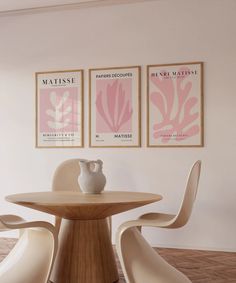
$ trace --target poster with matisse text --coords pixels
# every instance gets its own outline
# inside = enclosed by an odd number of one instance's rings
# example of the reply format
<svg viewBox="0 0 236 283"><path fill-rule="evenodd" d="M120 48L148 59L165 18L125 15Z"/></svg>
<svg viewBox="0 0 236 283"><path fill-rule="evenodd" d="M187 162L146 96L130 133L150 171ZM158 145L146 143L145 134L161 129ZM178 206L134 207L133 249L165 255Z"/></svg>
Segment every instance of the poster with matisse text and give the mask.
<svg viewBox="0 0 236 283"><path fill-rule="evenodd" d="M83 70L73 70L71 71L40 72L36 73L36 147L83 147Z"/></svg>
<svg viewBox="0 0 236 283"><path fill-rule="evenodd" d="M124 67L100 69L89 69L90 83L90 147L140 147L140 69L139 65L134 67Z"/></svg>
<svg viewBox="0 0 236 283"><path fill-rule="evenodd" d="M190 63L185 63L161 65L147 65L147 145L150 147L203 147L203 62L192 62Z"/></svg>

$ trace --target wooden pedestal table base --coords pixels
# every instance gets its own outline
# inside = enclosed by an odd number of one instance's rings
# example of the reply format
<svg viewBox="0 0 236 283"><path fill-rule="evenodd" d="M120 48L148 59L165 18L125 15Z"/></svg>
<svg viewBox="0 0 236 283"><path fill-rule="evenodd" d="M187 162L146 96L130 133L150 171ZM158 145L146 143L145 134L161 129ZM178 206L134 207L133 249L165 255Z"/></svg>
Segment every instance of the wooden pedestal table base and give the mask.
<svg viewBox="0 0 236 283"><path fill-rule="evenodd" d="M106 219L92 220L72 220L62 219L62 224L60 230L59 239L60 245L50 280L54 283L109 283L116 282L119 278L112 246Z"/></svg>

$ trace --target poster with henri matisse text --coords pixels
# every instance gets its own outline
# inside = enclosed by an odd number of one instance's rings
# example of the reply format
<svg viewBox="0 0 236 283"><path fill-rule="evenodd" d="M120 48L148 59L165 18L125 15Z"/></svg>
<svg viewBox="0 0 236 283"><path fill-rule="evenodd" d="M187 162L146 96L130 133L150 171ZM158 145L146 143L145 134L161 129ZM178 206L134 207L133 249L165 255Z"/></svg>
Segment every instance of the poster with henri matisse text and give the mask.
<svg viewBox="0 0 236 283"><path fill-rule="evenodd" d="M140 69L139 65L134 67L122 67L99 69L90 69L89 72L90 102L90 147L140 147Z"/></svg>
<svg viewBox="0 0 236 283"><path fill-rule="evenodd" d="M159 65L151 65L147 66L147 133L147 145L150 147L203 147L203 62L192 62L190 63L183 63Z"/></svg>
<svg viewBox="0 0 236 283"><path fill-rule="evenodd" d="M83 145L83 70L73 70L71 71L38 72L35 74L36 78L36 147L82 147Z"/></svg>

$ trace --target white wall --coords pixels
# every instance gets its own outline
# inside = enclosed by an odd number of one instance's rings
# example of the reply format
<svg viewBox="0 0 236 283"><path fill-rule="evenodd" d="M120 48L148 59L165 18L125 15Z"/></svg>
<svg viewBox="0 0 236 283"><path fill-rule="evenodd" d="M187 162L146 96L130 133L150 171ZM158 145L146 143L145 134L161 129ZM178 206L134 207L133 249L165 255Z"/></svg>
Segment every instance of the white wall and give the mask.
<svg viewBox="0 0 236 283"><path fill-rule="evenodd" d="M118 215L114 217L114 231L121 222L134 217L143 212L158 210L176 212L184 190L185 178L192 163L197 159L201 159L203 163L198 199L190 222L186 227L176 231L162 231L155 229L147 231L147 236L155 246L186 247L236 251L236 228L235 224L236 208L236 176L235 172L236 148L236 102L235 81L236 59L235 53L236 47L235 29L236 23L236 0L163 0L129 4L104 6L72 10L8 16L0 16L0 169L1 188L0 193L0 213L18 213L29 219L41 217L49 219L48 215L5 202L3 197L13 193L49 190L54 169L62 160L73 157L90 158L101 158L104 162L104 168L108 182L106 188L160 193L165 197L161 202ZM204 61L205 125L205 148L147 148L145 139L146 135L146 96L145 65L150 64L185 62L190 61ZM88 149L88 68L129 65L142 65L142 148L126 149ZM85 68L85 149L35 149L35 95L34 72L39 71Z"/></svg>

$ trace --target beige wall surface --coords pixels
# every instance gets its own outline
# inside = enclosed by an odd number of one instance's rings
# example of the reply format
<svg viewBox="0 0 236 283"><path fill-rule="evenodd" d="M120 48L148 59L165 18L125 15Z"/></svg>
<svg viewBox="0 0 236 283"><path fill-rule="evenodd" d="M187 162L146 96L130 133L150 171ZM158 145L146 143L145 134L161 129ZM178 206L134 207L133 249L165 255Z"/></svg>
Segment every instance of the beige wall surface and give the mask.
<svg viewBox="0 0 236 283"><path fill-rule="evenodd" d="M1 15L0 20L0 167L1 188L0 193L0 214L17 213L28 219L35 218L52 219L47 215L5 202L4 196L14 193L49 190L54 169L62 161L69 158L103 159L104 163L104 172L107 177L107 189L118 189L158 193L163 195L163 200L154 204L115 216L113 223L114 232L121 222L135 217L144 212L158 210L176 213L184 191L185 179L192 164L196 159L201 159L203 163L198 196L190 223L185 227L176 231L152 229L145 230L148 239L156 246L195 248L236 251L236 228L235 224L236 208L236 176L235 171L236 149L236 78L236 39L235 35L236 17L236 0L161 0L117 5L111 5L70 10L51 11L13 15ZM201 148L146 148L146 65L184 62L204 61L204 69L205 146ZM88 148L88 68L122 66L142 65L142 148L94 149ZM84 110L85 147L81 149L35 149L35 88L34 73L38 71L64 70L67 69L85 69Z"/></svg>
<svg viewBox="0 0 236 283"><path fill-rule="evenodd" d="M53 7L64 5L62 6L69 5L79 5L94 2L100 2L100 0L96 1L92 0L39 0L41 1L35 0L20 0L22 1L16 0L9 0L7 1L0 1L0 13L3 12L7 12L12 11L16 12L17 10L32 9L38 9L42 8L45 9L46 7L50 7L55 6Z"/></svg>

